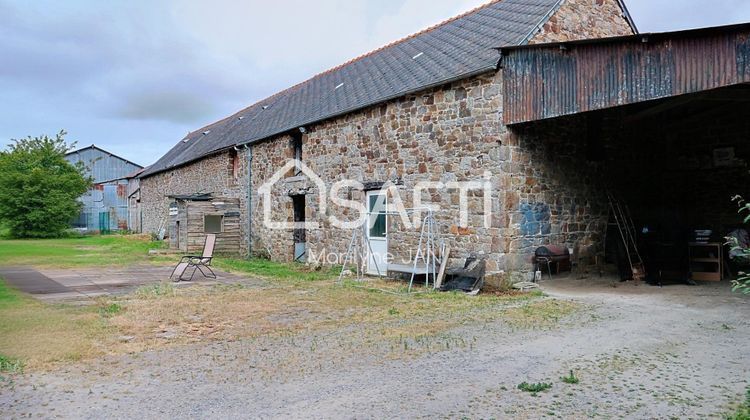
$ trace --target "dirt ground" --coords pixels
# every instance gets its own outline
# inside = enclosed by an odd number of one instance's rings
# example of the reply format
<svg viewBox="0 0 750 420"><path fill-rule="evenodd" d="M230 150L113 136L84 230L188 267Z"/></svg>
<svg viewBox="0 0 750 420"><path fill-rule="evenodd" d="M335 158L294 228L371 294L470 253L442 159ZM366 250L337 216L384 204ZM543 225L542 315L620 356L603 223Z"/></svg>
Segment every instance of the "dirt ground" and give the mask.
<svg viewBox="0 0 750 420"><path fill-rule="evenodd" d="M0 412L5 417L143 418L210 417L267 418L386 418L399 417L477 418L604 417L631 418L699 418L720 416L741 400L750 377L750 322L746 297L730 293L728 283L659 287L618 283L615 289L607 279L555 279L542 284L550 298L579 303L579 309L549 327L528 329L497 319L461 325L426 342L375 340L361 328L350 325L321 334L319 329L247 339L200 343L81 362L43 373L28 373L5 380L0 387ZM550 389L534 395L516 388L521 381L553 383ZM572 369L581 382L568 385L559 379Z"/></svg>

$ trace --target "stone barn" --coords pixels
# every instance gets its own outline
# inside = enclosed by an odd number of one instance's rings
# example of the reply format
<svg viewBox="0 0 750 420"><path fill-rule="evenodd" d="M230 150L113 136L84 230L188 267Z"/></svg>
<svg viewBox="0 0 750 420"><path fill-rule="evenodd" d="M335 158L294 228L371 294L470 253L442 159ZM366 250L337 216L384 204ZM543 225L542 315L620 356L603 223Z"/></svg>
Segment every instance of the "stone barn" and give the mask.
<svg viewBox="0 0 750 420"><path fill-rule="evenodd" d="M450 247L455 264L472 253L485 256L489 271L531 272L535 248L550 243L572 251L577 262L607 260L617 246L610 203L613 199L632 210L632 229L651 273L664 273L678 265L686 274L717 268L697 260L721 260L722 248L705 250L737 222L729 197L746 185L746 163L748 34L747 25L661 34L639 34L623 2L616 0L505 0L493 2L338 66L187 135L140 177L144 231L157 231L169 215L170 196L206 193L238 199L240 254L262 254L282 261L345 254L354 229L339 222L353 222L362 209L370 223L364 233L371 253L399 264L411 259L420 235L419 223L396 211L404 207L433 212L440 241ZM708 252L691 263L689 253Z"/></svg>
<svg viewBox="0 0 750 420"><path fill-rule="evenodd" d="M408 261L418 241L418 230L399 227L400 219L387 212L373 216L370 200L376 201L384 190L386 205L415 202L415 196L441 210L434 212L440 239L451 247L451 257L458 261L471 253L485 254L490 271L528 267L526 251L532 242L545 242L554 229L523 236L517 214L543 206L511 193L528 188L548 188L539 176L536 187L527 183L528 154L519 148L502 120L503 86L499 47L635 34L636 29L623 3L618 0L505 0L495 1L345 63L187 135L141 175L141 201L144 231L156 232L165 225L172 196L206 192L239 200L242 255L264 254L278 260L292 261L303 252L307 257L344 254L352 236L351 230L332 226L331 219L350 220L356 212L325 199L333 183L344 179L357 180L362 187L339 190L339 198L359 203L381 227L368 233L368 240L396 261ZM555 239L570 245L591 240L590 214L569 207L560 212L551 223L569 227ZM276 176L288 161L295 158L316 175L312 179L296 170ZM567 200L579 203L578 209L588 206L585 196L561 190ZM485 181L492 187L467 191L455 186ZM298 223L275 229L263 216L267 207L273 222ZM433 182L433 187L414 193L416 185ZM272 179L276 181L268 194L258 193ZM299 222L315 223L300 235ZM463 221L460 209L469 209ZM573 172L566 177L578 179Z"/></svg>
<svg viewBox="0 0 750 420"><path fill-rule="evenodd" d="M733 276L745 262L731 256L724 237L736 235L747 238L747 231L734 196L750 197L750 141L750 23L677 32L504 48L502 62L504 83L503 120L512 136L509 140L528 152L529 172L523 182L531 187L518 192L519 203L545 203L536 208L534 218L546 221L531 229L536 237L548 228L557 236L556 242L571 239L570 232L585 231L588 237L584 242L613 262L626 260L611 202L622 203L632 221L634 243L650 279L657 283L664 281L718 281ZM555 215L567 209L581 213L576 225L555 223ZM577 174L573 181L553 188L536 187L547 175L560 181L568 174ZM621 268L623 278L629 277L628 267ZM575 192L579 197L571 199L565 191ZM546 166L555 169L544 175Z"/></svg>

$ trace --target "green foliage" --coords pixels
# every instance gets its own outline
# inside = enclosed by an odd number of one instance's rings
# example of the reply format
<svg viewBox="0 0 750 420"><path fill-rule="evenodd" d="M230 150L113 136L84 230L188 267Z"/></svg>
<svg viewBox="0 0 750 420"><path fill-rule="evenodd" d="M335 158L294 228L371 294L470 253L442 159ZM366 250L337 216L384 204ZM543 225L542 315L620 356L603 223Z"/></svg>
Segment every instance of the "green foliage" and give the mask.
<svg viewBox="0 0 750 420"><path fill-rule="evenodd" d="M750 386L746 390L745 400L735 411L735 412L725 417L729 420L750 420Z"/></svg>
<svg viewBox="0 0 750 420"><path fill-rule="evenodd" d="M13 141L6 151L0 152L0 218L9 231L10 236L21 238L40 238L61 237L69 227L71 221L79 213L81 204L77 199L86 192L91 184L90 178L86 178L83 165L72 165L64 157L69 148L64 139L66 132L62 131L53 138L47 136L33 137Z"/></svg>
<svg viewBox="0 0 750 420"><path fill-rule="evenodd" d="M545 391L552 388L552 384L543 382L535 383L529 383L524 381L516 387L520 390L534 394Z"/></svg>
<svg viewBox="0 0 750 420"><path fill-rule="evenodd" d="M569 384L577 384L581 381L574 374L573 370L570 370L569 376L564 376L560 378L562 382Z"/></svg>
<svg viewBox="0 0 750 420"><path fill-rule="evenodd" d="M99 307L99 312L101 316L106 318L118 314L123 310L122 306L116 303L112 303L108 304L104 304Z"/></svg>
<svg viewBox="0 0 750 420"><path fill-rule="evenodd" d="M19 360L5 356L5 355L0 354L0 372L19 373L23 371L23 363Z"/></svg>
<svg viewBox="0 0 750 420"><path fill-rule="evenodd" d="M745 272L739 272L737 280L733 280L733 291L738 291L746 294L750 294L750 274ZM750 261L750 249L743 248L738 242L737 238L731 237L726 237L727 243L731 248L731 251L735 251L740 254L737 258ZM745 214L743 221L747 224L750 220L750 203L746 202L741 196L735 196L732 200L737 202L739 207L738 214Z"/></svg>

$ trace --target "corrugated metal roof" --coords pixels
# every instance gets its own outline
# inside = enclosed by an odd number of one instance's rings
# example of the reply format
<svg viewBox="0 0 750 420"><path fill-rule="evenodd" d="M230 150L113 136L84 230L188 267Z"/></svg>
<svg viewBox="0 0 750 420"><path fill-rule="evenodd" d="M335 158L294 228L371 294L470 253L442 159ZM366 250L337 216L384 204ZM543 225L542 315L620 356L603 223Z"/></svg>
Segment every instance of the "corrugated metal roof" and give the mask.
<svg viewBox="0 0 750 420"><path fill-rule="evenodd" d="M81 162L86 168L88 175L92 176L94 183L98 183L121 179L134 172L143 168L141 166L111 153L94 145L92 145L84 148L69 152L65 156L66 160L72 163Z"/></svg>
<svg viewBox="0 0 750 420"><path fill-rule="evenodd" d="M504 88L503 120L505 124L513 124L698 92L737 84L750 82L750 24L743 24L664 33L644 34L632 36L504 48L502 61Z"/></svg>
<svg viewBox="0 0 750 420"><path fill-rule="evenodd" d="M192 132L140 176L145 177L195 160L207 155L236 145L259 141L292 129L353 111L414 92L496 69L500 56L495 48L499 45L517 45L525 43L538 27L544 23L562 0L503 0L496 1L357 58L274 95L222 120Z"/></svg>

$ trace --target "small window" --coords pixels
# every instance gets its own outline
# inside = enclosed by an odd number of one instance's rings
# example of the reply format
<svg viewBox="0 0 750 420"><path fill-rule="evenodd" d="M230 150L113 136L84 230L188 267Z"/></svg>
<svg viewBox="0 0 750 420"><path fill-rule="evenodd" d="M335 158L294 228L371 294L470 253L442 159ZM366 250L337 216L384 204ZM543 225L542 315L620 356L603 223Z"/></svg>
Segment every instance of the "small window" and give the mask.
<svg viewBox="0 0 750 420"><path fill-rule="evenodd" d="M369 196L369 212L370 221L369 238L385 238L387 230L386 223L386 203L382 194L374 194ZM384 201L378 202L379 199Z"/></svg>
<svg viewBox="0 0 750 420"><path fill-rule="evenodd" d="M223 215L204 215L204 233L221 233L223 230Z"/></svg>

